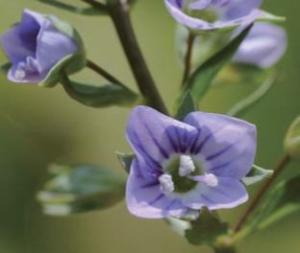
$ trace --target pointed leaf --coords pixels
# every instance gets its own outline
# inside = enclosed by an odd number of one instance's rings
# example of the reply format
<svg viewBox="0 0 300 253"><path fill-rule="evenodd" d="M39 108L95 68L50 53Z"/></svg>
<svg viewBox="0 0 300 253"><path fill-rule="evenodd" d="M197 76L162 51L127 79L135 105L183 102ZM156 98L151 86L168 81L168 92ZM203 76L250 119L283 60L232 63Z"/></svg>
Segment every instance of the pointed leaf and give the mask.
<svg viewBox="0 0 300 253"><path fill-rule="evenodd" d="M184 119L186 115L197 110L192 96L190 92L188 91L186 91L184 95L181 97L177 111L176 116L177 119L182 120Z"/></svg>
<svg viewBox="0 0 300 253"><path fill-rule="evenodd" d="M203 209L200 214L198 218L194 220L185 220L174 218L168 218L167 221L174 231L180 235L185 237L188 241L190 243L194 245L208 245L213 246L216 242L219 237L223 236L228 234L229 230L228 225L220 220L216 215L207 210Z"/></svg>
<svg viewBox="0 0 300 253"><path fill-rule="evenodd" d="M85 105L98 108L112 106L116 105L119 106L131 106L137 103L138 95L125 86L117 84L107 84L99 87L90 85L88 85L77 82L71 80L66 77L62 79L63 86L66 91L69 95L71 97L75 100Z"/></svg>
<svg viewBox="0 0 300 253"><path fill-rule="evenodd" d="M193 73L189 79L186 84L186 89L191 91L191 93L195 100L197 105L200 100L206 93L212 84L213 81L221 69L229 62L236 52L240 45L248 34L253 25L250 25L234 39L224 48L209 59L203 64L198 67Z"/></svg>
<svg viewBox="0 0 300 253"><path fill-rule="evenodd" d="M131 172L130 171L131 166L132 162L135 157L135 155L133 154L127 154L119 152L116 153L118 159L119 159L120 162L122 167L124 168L127 173Z"/></svg>

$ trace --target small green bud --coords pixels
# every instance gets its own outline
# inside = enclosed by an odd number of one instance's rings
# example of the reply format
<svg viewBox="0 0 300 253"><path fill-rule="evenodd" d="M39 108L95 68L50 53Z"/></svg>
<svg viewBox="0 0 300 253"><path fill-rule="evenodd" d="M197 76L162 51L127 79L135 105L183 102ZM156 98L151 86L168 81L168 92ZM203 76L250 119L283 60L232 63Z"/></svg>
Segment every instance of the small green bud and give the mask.
<svg viewBox="0 0 300 253"><path fill-rule="evenodd" d="M63 166L53 165L49 167L49 172L51 175L51 179L45 184L43 189L38 193L37 198L43 208L44 213L49 215L60 216L91 211L109 207L123 199L125 183L124 180L109 170L90 165L68 166Z"/></svg>
<svg viewBox="0 0 300 253"><path fill-rule="evenodd" d="M284 141L284 146L287 153L293 158L300 158L300 117L299 115L290 126L287 133L286 137Z"/></svg>

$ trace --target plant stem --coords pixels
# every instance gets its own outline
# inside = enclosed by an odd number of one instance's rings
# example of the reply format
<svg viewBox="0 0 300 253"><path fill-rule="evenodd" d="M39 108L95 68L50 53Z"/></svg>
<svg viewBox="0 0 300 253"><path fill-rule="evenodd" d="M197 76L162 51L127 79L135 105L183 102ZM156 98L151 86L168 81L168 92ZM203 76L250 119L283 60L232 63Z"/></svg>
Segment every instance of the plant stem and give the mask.
<svg viewBox="0 0 300 253"><path fill-rule="evenodd" d="M248 219L249 217L258 206L260 202L273 183L285 168L289 163L291 160L290 156L286 154L283 157L278 163L271 178L268 179L265 183L258 191L256 195L253 200L240 219L235 228L234 231L236 233L240 231Z"/></svg>
<svg viewBox="0 0 300 253"><path fill-rule="evenodd" d="M113 83L114 84L121 85L119 86L123 86L125 85L111 74L109 73L101 67L92 61L91 60L87 60L87 67L103 77L107 80Z"/></svg>
<svg viewBox="0 0 300 253"><path fill-rule="evenodd" d="M190 31L187 40L187 49L185 57L185 63L183 77L182 81L182 85L183 87L188 78L190 74L191 70L192 57L194 41L195 41L195 35L191 32Z"/></svg>
<svg viewBox="0 0 300 253"><path fill-rule="evenodd" d="M108 6L111 17L122 45L132 71L140 91L149 105L163 113L168 114L167 109L159 93L144 59L140 48L136 38L128 12L129 8L128 1L116 0L111 2Z"/></svg>
<svg viewBox="0 0 300 253"><path fill-rule="evenodd" d="M86 3L98 9L103 10L107 10L107 6L104 4L94 0L81 0L81 1Z"/></svg>

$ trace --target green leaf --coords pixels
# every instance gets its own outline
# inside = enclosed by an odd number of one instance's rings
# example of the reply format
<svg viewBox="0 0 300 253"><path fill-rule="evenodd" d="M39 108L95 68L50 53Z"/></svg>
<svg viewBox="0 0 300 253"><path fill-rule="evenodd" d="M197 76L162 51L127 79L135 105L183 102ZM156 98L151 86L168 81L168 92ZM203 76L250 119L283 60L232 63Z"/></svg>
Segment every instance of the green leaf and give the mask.
<svg viewBox="0 0 300 253"><path fill-rule="evenodd" d="M179 105L177 110L176 117L177 119L182 120L186 117L185 116L191 112L197 111L196 106L193 100L193 98L190 92L188 91L186 91L184 95L181 97Z"/></svg>
<svg viewBox="0 0 300 253"><path fill-rule="evenodd" d="M291 157L296 158L300 158L300 116L298 116L292 123L289 128L286 135L284 142L285 149Z"/></svg>
<svg viewBox="0 0 300 253"><path fill-rule="evenodd" d="M186 89L191 91L191 93L195 100L196 104L197 104L211 86L213 81L221 69L229 62L236 52L240 45L248 34L253 25L250 25L224 48L209 59L195 70L191 76L188 80L186 84Z"/></svg>
<svg viewBox="0 0 300 253"><path fill-rule="evenodd" d="M98 108L112 106L131 106L137 103L139 96L135 93L125 86L117 84L107 84L99 87L90 85L88 85L77 82L71 80L66 77L65 76L62 80L63 87L69 95L71 97L75 100L87 106Z"/></svg>
<svg viewBox="0 0 300 253"><path fill-rule="evenodd" d="M7 74L7 73L11 67L12 65L12 64L8 62L9 63L6 63L0 66L0 71L5 74Z"/></svg>
<svg viewBox="0 0 300 253"><path fill-rule="evenodd" d="M271 75L252 93L245 98L244 98L233 106L227 113L228 115L237 117L241 117L250 110L268 94L271 90L275 82L275 78L274 75Z"/></svg>
<svg viewBox="0 0 300 253"><path fill-rule="evenodd" d="M216 215L204 209L200 211L200 216L195 220L191 220L191 221L174 218L167 218L167 221L174 231L180 235L185 237L188 241L190 243L194 245L206 245L213 246L217 241L219 237L223 236L228 234L229 230L228 225L220 220Z"/></svg>
<svg viewBox="0 0 300 253"><path fill-rule="evenodd" d="M110 207L123 199L125 183L124 179L118 176L111 171L104 168L92 165L64 166L52 165L49 169L50 174L52 175L50 180L44 185L43 189L37 195L37 199L41 204L45 213L50 215L59 216L91 211Z"/></svg>
<svg viewBox="0 0 300 253"><path fill-rule="evenodd" d="M127 154L119 152L116 153L118 159L119 159L120 162L122 167L124 168L127 173L131 172L130 171L131 166L132 162L135 157L135 155L133 154Z"/></svg>
<svg viewBox="0 0 300 253"><path fill-rule="evenodd" d="M251 230L248 233L263 229L264 229L293 213L300 212L300 174L294 178L283 181L276 185L266 196L262 205L252 216L249 225L245 228Z"/></svg>
<svg viewBox="0 0 300 253"><path fill-rule="evenodd" d="M255 184L267 178L272 176L273 172L272 170L267 170L256 165L255 166L254 164L252 169L246 177L242 179L242 180L246 186L247 184L247 186Z"/></svg>
<svg viewBox="0 0 300 253"><path fill-rule="evenodd" d="M75 6L70 4L55 0L37 0L40 2L57 8L61 9L65 11L71 12L76 14L87 15L102 15L107 13L107 11L105 9L101 10L98 9L100 8L89 7L85 7L83 8Z"/></svg>

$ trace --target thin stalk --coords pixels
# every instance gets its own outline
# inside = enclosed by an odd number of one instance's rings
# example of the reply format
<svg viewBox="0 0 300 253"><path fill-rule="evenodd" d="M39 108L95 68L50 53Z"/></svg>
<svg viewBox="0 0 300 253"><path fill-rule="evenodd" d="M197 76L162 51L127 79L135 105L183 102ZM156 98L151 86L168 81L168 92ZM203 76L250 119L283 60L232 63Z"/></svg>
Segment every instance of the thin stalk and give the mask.
<svg viewBox="0 0 300 253"><path fill-rule="evenodd" d="M249 217L258 206L260 202L273 183L282 172L289 163L291 160L290 156L286 154L278 163L274 170L273 174L258 191L252 202L250 204L238 222L234 230L235 233L239 232L243 227L247 221Z"/></svg>
<svg viewBox="0 0 300 253"><path fill-rule="evenodd" d="M101 67L92 61L91 60L87 60L87 67L103 77L108 81L114 84L121 85L119 86L124 86L124 84L119 80L111 74L109 73Z"/></svg>
<svg viewBox="0 0 300 253"><path fill-rule="evenodd" d="M184 71L182 81L182 86L184 86L184 85L187 80L189 76L191 71L192 59L193 48L194 42L196 37L195 36L191 31L187 39L187 48L186 52L185 59Z"/></svg>
<svg viewBox="0 0 300 253"><path fill-rule="evenodd" d="M103 10L107 10L107 6L104 4L94 0L81 0L81 1L86 3L98 9Z"/></svg>
<svg viewBox="0 0 300 253"><path fill-rule="evenodd" d="M169 114L168 113L167 109L159 93L145 61L135 35L134 31L129 14L129 6L127 2L128 1L116 0L108 5L111 18L114 24L121 43L128 60L130 66L140 91L146 101L149 105L165 114Z"/></svg>

